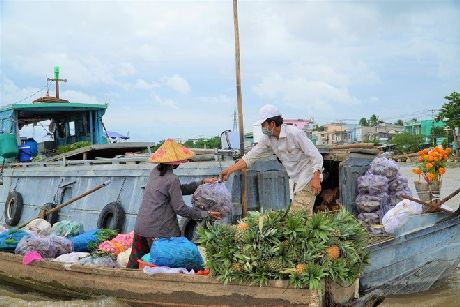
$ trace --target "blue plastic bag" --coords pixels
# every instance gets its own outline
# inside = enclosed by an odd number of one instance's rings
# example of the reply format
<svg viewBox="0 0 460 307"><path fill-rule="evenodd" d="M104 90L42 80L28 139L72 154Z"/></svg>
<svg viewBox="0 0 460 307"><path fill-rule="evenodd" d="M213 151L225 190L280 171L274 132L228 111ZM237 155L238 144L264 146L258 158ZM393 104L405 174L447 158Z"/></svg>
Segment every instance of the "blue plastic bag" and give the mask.
<svg viewBox="0 0 460 307"><path fill-rule="evenodd" d="M20 240L28 234L26 231L15 229L11 229L0 233L0 251L4 251L13 252L16 248Z"/></svg>
<svg viewBox="0 0 460 307"><path fill-rule="evenodd" d="M151 247L150 256L150 262L158 266L165 266L173 268L182 268L198 270L203 268L203 260L196 245L184 237L174 237L169 239L163 238L154 241Z"/></svg>
<svg viewBox="0 0 460 307"><path fill-rule="evenodd" d="M71 237L70 240L72 243L73 247L73 251L78 252L88 252L89 250L88 245L92 243L97 244L98 242L97 234L98 230L94 230L88 231L84 233L74 237Z"/></svg>

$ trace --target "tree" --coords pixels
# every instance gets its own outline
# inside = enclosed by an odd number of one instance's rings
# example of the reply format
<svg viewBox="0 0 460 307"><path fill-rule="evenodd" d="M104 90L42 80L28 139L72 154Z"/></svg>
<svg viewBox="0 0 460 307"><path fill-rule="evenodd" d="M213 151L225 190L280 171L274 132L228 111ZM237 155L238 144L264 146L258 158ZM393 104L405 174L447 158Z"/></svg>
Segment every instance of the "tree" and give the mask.
<svg viewBox="0 0 460 307"><path fill-rule="evenodd" d="M403 126L404 124L402 119L400 119L396 121L395 124L396 125L398 125Z"/></svg>
<svg viewBox="0 0 460 307"><path fill-rule="evenodd" d="M405 132L403 133L394 135L391 140L391 143L395 145L395 153L399 154L404 153L418 152L420 146L422 143L422 136L420 135L413 135L409 133Z"/></svg>
<svg viewBox="0 0 460 307"><path fill-rule="evenodd" d="M447 100L443 105L438 115L439 119L447 119L447 126L452 129L456 127L460 127L460 93L454 92L447 96L443 98Z"/></svg>
<svg viewBox="0 0 460 307"><path fill-rule="evenodd" d="M365 126L369 126L367 119L363 117L363 119L362 117L359 121L359 125L363 126L367 127Z"/></svg>
<svg viewBox="0 0 460 307"><path fill-rule="evenodd" d="M379 118L374 114L372 114L371 118L370 116L368 123L369 121L369 125L373 127L378 125L379 121Z"/></svg>

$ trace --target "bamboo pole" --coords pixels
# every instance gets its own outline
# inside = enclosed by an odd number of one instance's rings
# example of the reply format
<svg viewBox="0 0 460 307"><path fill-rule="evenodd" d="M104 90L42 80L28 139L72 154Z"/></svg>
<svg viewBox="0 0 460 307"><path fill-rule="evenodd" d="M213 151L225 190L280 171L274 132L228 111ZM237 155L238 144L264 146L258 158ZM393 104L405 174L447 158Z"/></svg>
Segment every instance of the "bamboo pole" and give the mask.
<svg viewBox="0 0 460 307"><path fill-rule="evenodd" d="M48 215L57 211L71 204L80 199L85 197L90 194L110 184L110 180L108 180L103 183L98 185L91 189L71 199L64 203L53 208L45 213L45 215ZM22 228L32 221L38 218L40 218L40 216L38 216L34 218L19 226L18 227L18 228Z"/></svg>
<svg viewBox="0 0 460 307"><path fill-rule="evenodd" d="M244 155L244 130L243 119L242 96L241 86L240 67L240 51L239 34L238 17L238 13L237 0L233 0L233 17L234 25L235 47L235 57L236 79L237 101L237 105L239 126L240 148L240 156ZM247 193L248 187L247 168L242 171L242 182L241 180L242 187L241 192L242 198L242 215L243 217L247 215Z"/></svg>

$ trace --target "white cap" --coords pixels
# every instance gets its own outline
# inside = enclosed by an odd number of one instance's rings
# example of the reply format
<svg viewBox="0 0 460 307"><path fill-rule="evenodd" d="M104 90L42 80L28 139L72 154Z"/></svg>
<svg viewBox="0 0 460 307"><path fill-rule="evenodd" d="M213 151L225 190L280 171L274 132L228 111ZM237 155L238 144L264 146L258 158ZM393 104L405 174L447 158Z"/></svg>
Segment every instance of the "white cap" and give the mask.
<svg viewBox="0 0 460 307"><path fill-rule="evenodd" d="M259 118L256 124L260 124L259 125L266 121L266 119L271 118L277 116L281 116L281 115L277 107L273 105L269 104L265 104L259 111Z"/></svg>

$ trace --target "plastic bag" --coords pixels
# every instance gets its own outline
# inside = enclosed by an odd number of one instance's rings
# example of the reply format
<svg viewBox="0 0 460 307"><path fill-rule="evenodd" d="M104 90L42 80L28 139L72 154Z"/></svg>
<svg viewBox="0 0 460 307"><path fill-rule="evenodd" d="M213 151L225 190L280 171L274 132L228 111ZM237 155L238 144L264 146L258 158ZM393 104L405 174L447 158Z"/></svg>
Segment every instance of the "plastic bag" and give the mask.
<svg viewBox="0 0 460 307"><path fill-rule="evenodd" d="M79 263L79 261L82 257L83 258L90 256L90 254L86 252L71 252L73 253L63 254L52 260L53 261L61 262L66 263Z"/></svg>
<svg viewBox="0 0 460 307"><path fill-rule="evenodd" d="M406 189L400 191L392 192L389 195L389 201L391 206L394 206L403 200L403 196L412 196L412 193L408 186Z"/></svg>
<svg viewBox="0 0 460 307"><path fill-rule="evenodd" d="M220 212L224 216L228 215L231 211L232 207L232 199L231 194L226 187L224 183L210 183L208 184L204 184L199 186L193 195L191 201L194 206L206 211L215 211Z"/></svg>
<svg viewBox="0 0 460 307"><path fill-rule="evenodd" d="M388 178L393 178L398 174L399 170L399 166L395 161L387 159L388 158L382 157L378 157L374 159L370 165L370 169L369 170L372 174L384 176Z"/></svg>
<svg viewBox="0 0 460 307"><path fill-rule="evenodd" d="M87 257L80 259L80 264L84 266L98 266L102 267L119 268L118 263L108 256L100 257L95 257L89 256L91 257Z"/></svg>
<svg viewBox="0 0 460 307"><path fill-rule="evenodd" d="M43 219L38 218L28 223L24 228L25 230L32 231L40 235L48 235L50 232L51 228L51 224L47 221Z"/></svg>
<svg viewBox="0 0 460 307"><path fill-rule="evenodd" d="M54 224L51 230L51 233L56 235L58 236L69 237L73 237L78 235L82 233L83 231L83 224L81 223L73 222L66 220L62 221L61 221Z"/></svg>
<svg viewBox="0 0 460 307"><path fill-rule="evenodd" d="M131 255L132 248L128 248L127 250L118 254L117 258L117 262L119 266L125 268L127 265L129 261L130 253Z"/></svg>
<svg viewBox="0 0 460 307"><path fill-rule="evenodd" d="M97 244L98 240L96 235L98 230L93 230L86 232L74 237L69 238L71 241L73 246L73 250L77 252L86 252L90 251L90 245L93 244Z"/></svg>
<svg viewBox="0 0 460 307"><path fill-rule="evenodd" d="M15 250L18 244L21 240L24 237L28 235L28 232L27 232L23 230L14 229L10 229L10 230L3 231L0 235L0 251L6 251L11 252Z"/></svg>
<svg viewBox="0 0 460 307"><path fill-rule="evenodd" d="M45 237L40 236L34 233L30 233L30 234L22 238L18 244L15 250L16 255L17 254L23 255L27 252L32 251L37 251L44 258L55 258L62 254L66 254L72 252L72 243L67 239L63 237L52 235Z"/></svg>
<svg viewBox="0 0 460 307"><path fill-rule="evenodd" d="M405 199L399 203L392 209L389 210L384 216L382 220L382 224L383 224L387 233L394 234L407 220L411 215L417 215L423 213L423 206L415 202Z"/></svg>
<svg viewBox="0 0 460 307"><path fill-rule="evenodd" d="M195 274L195 272L192 268L190 271L184 268L178 268L164 267L158 266L156 267L145 267L143 270L144 273L149 275L162 274Z"/></svg>
<svg viewBox="0 0 460 307"><path fill-rule="evenodd" d="M151 247L150 256L150 263L160 266L165 266L173 268L183 268L199 270L203 268L203 260L196 245L184 237L174 237L169 239L163 238L154 241Z"/></svg>

